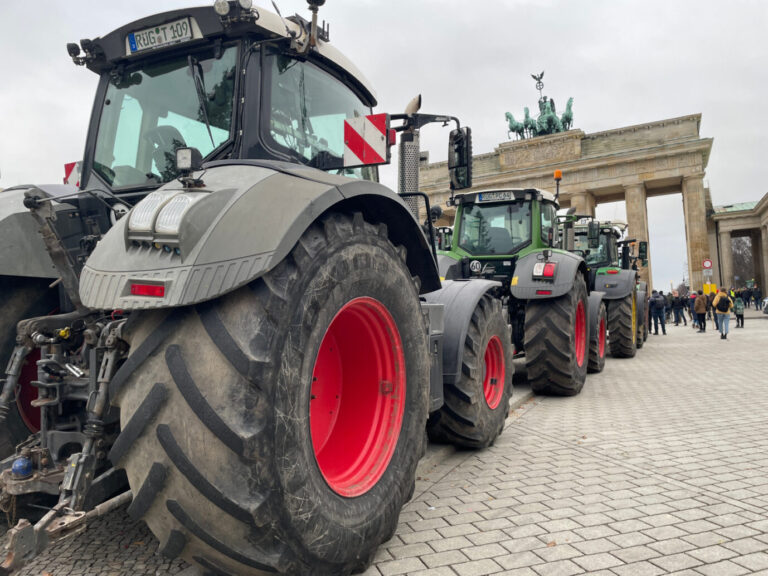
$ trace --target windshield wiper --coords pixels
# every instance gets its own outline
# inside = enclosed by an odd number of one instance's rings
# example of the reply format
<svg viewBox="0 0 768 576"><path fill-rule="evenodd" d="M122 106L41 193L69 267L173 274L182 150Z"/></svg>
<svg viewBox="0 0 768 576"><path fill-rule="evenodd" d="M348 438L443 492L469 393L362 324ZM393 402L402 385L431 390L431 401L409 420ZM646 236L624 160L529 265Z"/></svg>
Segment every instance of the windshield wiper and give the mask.
<svg viewBox="0 0 768 576"><path fill-rule="evenodd" d="M188 67L192 76L195 87L198 100L202 114L213 148L216 148L212 133L207 113L205 89L203 76L200 63L190 55L188 57Z"/></svg>

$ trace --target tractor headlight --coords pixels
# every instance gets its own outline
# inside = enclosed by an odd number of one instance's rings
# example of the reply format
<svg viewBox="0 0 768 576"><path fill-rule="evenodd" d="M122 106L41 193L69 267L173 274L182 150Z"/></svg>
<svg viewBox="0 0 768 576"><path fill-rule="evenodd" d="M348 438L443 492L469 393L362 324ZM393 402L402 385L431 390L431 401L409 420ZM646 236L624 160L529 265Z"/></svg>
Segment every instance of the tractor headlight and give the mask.
<svg viewBox="0 0 768 576"><path fill-rule="evenodd" d="M156 217L158 213L162 208L171 198L179 193L177 189L173 191L155 191L151 193L134 207L130 215L128 226L129 231L134 232L152 232Z"/></svg>
<svg viewBox="0 0 768 576"><path fill-rule="evenodd" d="M157 217L154 229L157 234L162 234L177 235L183 218L186 213L194 204L210 194L199 192L193 192L189 193L182 193L176 195L162 207Z"/></svg>
<svg viewBox="0 0 768 576"><path fill-rule="evenodd" d="M215 0L214 5L214 9L218 15L223 17L229 15L230 9L229 2L226 0Z"/></svg>

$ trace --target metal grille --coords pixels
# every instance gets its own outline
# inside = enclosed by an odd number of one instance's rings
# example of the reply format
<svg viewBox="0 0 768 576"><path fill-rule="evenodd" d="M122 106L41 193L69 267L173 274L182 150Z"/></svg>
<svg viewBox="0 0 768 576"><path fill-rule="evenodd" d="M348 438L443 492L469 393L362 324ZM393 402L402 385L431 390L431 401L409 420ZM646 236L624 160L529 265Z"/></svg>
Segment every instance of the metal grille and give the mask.
<svg viewBox="0 0 768 576"><path fill-rule="evenodd" d="M403 198L409 210L414 217L417 221L422 222L426 217L426 205L423 197L419 196L414 196L412 197L407 197Z"/></svg>
<svg viewBox="0 0 768 576"><path fill-rule="evenodd" d="M411 140L401 137L399 152L398 166L399 180L399 193L414 193L419 191L419 136L416 132Z"/></svg>

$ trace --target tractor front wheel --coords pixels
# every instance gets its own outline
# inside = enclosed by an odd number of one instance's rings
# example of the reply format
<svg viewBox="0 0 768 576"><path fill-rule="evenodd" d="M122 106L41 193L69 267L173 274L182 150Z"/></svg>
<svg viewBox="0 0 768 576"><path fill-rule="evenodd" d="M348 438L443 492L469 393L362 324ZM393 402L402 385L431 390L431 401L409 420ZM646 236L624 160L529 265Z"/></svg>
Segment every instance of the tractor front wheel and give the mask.
<svg viewBox="0 0 768 576"><path fill-rule="evenodd" d="M444 403L441 409L431 416L427 428L430 439L437 442L448 443L465 448L483 448L489 446L500 435L509 412L509 401L512 391L513 367L511 338L502 313L501 301L486 294L478 303L472 315L465 338L461 374L458 382L444 386Z"/></svg>

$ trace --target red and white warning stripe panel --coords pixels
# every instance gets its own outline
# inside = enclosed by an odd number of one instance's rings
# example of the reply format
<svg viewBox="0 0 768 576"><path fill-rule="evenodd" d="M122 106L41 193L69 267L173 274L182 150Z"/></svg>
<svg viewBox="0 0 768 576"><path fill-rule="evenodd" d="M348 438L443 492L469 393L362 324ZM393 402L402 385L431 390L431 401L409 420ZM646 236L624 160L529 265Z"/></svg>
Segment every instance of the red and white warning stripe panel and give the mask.
<svg viewBox="0 0 768 576"><path fill-rule="evenodd" d="M388 114L383 113L347 119L344 123L344 154L343 161L345 167L368 165L384 164L390 162L390 146L394 143L395 137L394 130L390 130L390 119Z"/></svg>
<svg viewBox="0 0 768 576"><path fill-rule="evenodd" d="M73 185L79 187L80 183L81 171L81 162L73 162L64 164L64 176L63 183Z"/></svg>

